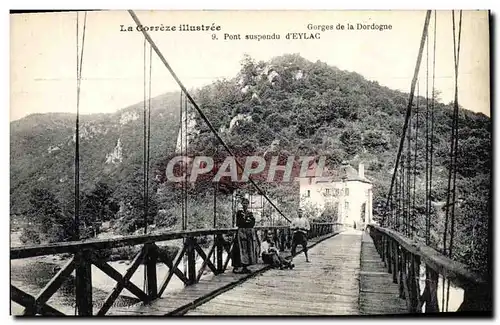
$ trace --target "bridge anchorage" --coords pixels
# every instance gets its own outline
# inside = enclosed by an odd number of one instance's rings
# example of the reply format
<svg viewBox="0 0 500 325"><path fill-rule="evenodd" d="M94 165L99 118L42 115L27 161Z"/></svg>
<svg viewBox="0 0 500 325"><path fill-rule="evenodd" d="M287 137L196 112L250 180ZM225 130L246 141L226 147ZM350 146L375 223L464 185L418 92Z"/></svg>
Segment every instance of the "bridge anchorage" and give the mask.
<svg viewBox="0 0 500 325"><path fill-rule="evenodd" d="M310 182L299 191L306 196L296 213L281 209L268 188L248 177L249 187L227 189L226 184L211 182L204 190L213 199L213 225L208 229L188 229L197 221L189 218L189 201L195 186L187 177L178 182L181 230L154 233L150 220L152 182L150 157L152 58L154 53L176 81L180 89L180 130L177 141L177 156L190 157L188 115L196 112L212 134L216 144L228 154L238 176L254 165L244 165L224 140L173 70L147 30L138 28L143 37L144 65L144 133L140 222L135 225L140 234L106 239L85 239L81 232L82 216L80 189L80 127L79 106L86 24L85 14L81 49L77 42L77 108L75 146L75 176L74 221L71 241L10 248L11 265L56 255L65 261L38 293L18 281L11 281L11 309L21 316L146 316L299 315L382 315L461 313L492 315L492 275L481 274L455 258L457 211L466 198L459 192L457 178L459 147L458 69L462 26L462 10L456 23L456 12L452 12L454 52L455 98L451 115L451 134L445 203L435 200L434 106L436 101L434 92L437 12L426 11L418 53L397 154L386 193L375 188L377 184L365 178L363 164L354 175L346 162L338 179L324 179L337 191L341 214L336 221L322 222L301 217L306 202L312 202ZM420 111L419 75L426 46L426 109ZM220 195L224 190L231 194L230 206L223 215L218 208ZM425 195L419 197L417 177L420 165L425 165ZM433 27L434 35L432 78L429 78L429 26ZM130 253L126 263L114 263L110 256L119 252ZM263 262L263 251L269 252L277 262ZM130 15L136 26L143 26L136 13L130 9ZM356 203L356 213L350 213L348 202ZM207 169L205 158L197 172ZM430 99L428 88L431 81L433 90ZM259 213L262 217L258 224L255 217ZM189 169L187 162L178 168ZM80 21L77 16L77 36ZM197 214L212 214L204 210ZM346 201L349 195L357 198Z"/></svg>

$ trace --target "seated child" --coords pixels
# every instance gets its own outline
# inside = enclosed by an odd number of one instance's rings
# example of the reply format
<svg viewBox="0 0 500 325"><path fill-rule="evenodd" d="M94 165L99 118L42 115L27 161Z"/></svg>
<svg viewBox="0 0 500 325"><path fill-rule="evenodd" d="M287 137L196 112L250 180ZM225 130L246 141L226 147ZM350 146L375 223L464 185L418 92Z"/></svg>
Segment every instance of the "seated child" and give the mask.
<svg viewBox="0 0 500 325"><path fill-rule="evenodd" d="M285 268L289 268L291 269L295 266L279 255L278 249L275 246L272 240L272 234L268 233L266 239L262 242L261 249L261 253L262 259L265 264L269 264L276 268L284 269Z"/></svg>

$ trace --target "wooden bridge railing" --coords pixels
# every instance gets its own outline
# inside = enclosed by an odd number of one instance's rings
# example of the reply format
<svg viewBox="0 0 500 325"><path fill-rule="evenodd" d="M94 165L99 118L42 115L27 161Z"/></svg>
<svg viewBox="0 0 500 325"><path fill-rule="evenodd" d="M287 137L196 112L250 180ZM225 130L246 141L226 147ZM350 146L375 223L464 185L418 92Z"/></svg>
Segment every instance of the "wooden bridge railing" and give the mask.
<svg viewBox="0 0 500 325"><path fill-rule="evenodd" d="M94 240L56 243L37 246L10 248L10 260L57 254L73 254L67 262L48 283L37 296L33 296L17 288L11 284L11 300L25 307L23 315L65 315L63 313L46 303L71 275L75 270L75 285L76 313L83 316L92 315L105 315L113 305L123 289L126 289L141 301L148 302L161 297L174 275L186 285L191 285L197 283L207 268L215 275L226 272L231 256L231 250L234 243L236 228L210 229L172 232L161 234L141 235L102 240ZM131 261L127 270L124 275L117 271L103 258L98 253L104 250L120 247L140 245L140 250ZM92 264L108 276L116 281L116 285L98 310L93 306L92 285ZM313 223L309 234L311 238L321 236L340 231L343 225L330 223ZM261 239L265 232L272 231L277 242L290 237L288 225L269 227L255 227ZM170 256L155 243L175 240L184 239L184 243L174 258ZM146 276L143 290L130 280L141 264L144 264ZM168 273L161 283L157 282L157 263L164 263L168 268ZM209 248L207 253L201 248L201 238L212 235L214 239ZM183 258L187 258L187 270L186 274L178 268ZM196 264L196 254L202 259L201 267L197 269Z"/></svg>
<svg viewBox="0 0 500 325"><path fill-rule="evenodd" d="M472 311L492 312L492 284L488 282L479 275L471 271L463 264L452 260L430 247L412 240L393 230L375 225L368 225L367 228L380 255L389 272L393 277L393 282L399 284L399 296L406 300L407 308L410 313L421 313L425 304L425 313L436 313L440 311L437 295L439 275L464 290L464 299L458 310L459 312ZM424 292L420 296L419 280L421 262L426 268L426 276ZM441 306L441 313L444 307Z"/></svg>

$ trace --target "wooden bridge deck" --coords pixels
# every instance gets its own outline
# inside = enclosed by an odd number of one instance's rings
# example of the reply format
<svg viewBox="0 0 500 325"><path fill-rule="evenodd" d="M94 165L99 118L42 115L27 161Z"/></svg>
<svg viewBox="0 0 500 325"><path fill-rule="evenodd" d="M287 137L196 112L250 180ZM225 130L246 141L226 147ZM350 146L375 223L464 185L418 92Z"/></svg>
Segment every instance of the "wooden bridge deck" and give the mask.
<svg viewBox="0 0 500 325"><path fill-rule="evenodd" d="M146 316L181 315L190 309L203 303L224 292L228 291L247 279L254 277L263 272L269 269L269 266L262 264L257 264L249 267L253 274L235 274L228 270L224 273L216 276L205 276L196 284L186 287L179 291L166 293L160 298L148 304L142 303L127 307L112 308L107 314L111 316L131 316L129 315ZM329 234L324 236L310 240L308 245L312 247L336 234ZM290 252L285 252L284 257L290 256Z"/></svg>
<svg viewBox="0 0 500 325"><path fill-rule="evenodd" d="M359 314L359 291L358 276L360 268L361 231L349 231L336 236L317 245L309 251L311 263L306 263L303 253L294 259L295 269L291 270L270 270L217 297L187 313L187 315L354 315Z"/></svg>
<svg viewBox="0 0 500 325"><path fill-rule="evenodd" d="M187 287L180 292L172 293L147 305L142 303L128 308L113 309L111 315L132 315L149 316L172 315L210 316L277 315L340 315L397 314L406 312L405 301L397 297L397 284L392 283L392 277L384 267L369 235L360 231L350 230L328 239L322 238L311 243L309 254L311 263L306 263L303 253L294 259L295 268L291 270L270 269L263 265L255 265L250 268L255 272L250 275L234 274L230 271L223 274L202 280L198 284Z"/></svg>
<svg viewBox="0 0 500 325"><path fill-rule="evenodd" d="M371 238L367 233L363 233L362 238L360 282L360 312L365 315L388 314L403 314L408 313L405 300L399 298L399 291L398 284L393 283L391 274L387 270L378 253Z"/></svg>

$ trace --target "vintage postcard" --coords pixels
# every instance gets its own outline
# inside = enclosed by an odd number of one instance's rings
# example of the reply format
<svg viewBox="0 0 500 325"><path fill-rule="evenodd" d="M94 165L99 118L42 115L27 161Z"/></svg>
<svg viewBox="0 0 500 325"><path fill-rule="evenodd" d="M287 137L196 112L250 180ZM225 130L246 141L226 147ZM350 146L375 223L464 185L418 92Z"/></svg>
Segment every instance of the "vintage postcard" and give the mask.
<svg viewBox="0 0 500 325"><path fill-rule="evenodd" d="M356 11L219 11L108 10L104 11L11 12L10 19L10 315L75 316L238 316L387 315L453 313L492 316L491 168L492 164L490 97L490 12L482 10Z"/></svg>

